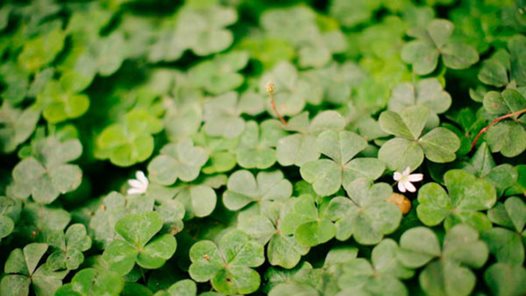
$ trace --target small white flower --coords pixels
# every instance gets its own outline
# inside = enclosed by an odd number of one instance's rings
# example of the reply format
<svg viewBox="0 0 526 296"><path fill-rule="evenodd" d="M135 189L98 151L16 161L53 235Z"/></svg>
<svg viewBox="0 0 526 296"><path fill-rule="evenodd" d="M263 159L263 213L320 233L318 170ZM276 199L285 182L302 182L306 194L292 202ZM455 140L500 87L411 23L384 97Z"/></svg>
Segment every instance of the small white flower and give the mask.
<svg viewBox="0 0 526 296"><path fill-rule="evenodd" d="M394 172L394 180L398 182L398 187L399 191L403 193L407 191L411 192L415 192L416 190L415 186L410 182L418 182L423 180L423 174L410 174L410 169L408 166L402 173L398 172Z"/></svg>
<svg viewBox="0 0 526 296"><path fill-rule="evenodd" d="M128 184L132 187L128 189L127 194L131 195L132 194L141 194L146 192L148 187L149 183L148 179L142 171L137 171L136 174L136 179L132 179L128 180Z"/></svg>

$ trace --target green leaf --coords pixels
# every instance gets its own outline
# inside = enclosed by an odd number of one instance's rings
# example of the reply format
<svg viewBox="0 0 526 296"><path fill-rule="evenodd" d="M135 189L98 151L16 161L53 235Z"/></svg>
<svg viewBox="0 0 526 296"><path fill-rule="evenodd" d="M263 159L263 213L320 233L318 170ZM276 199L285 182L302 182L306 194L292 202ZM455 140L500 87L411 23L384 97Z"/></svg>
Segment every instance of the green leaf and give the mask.
<svg viewBox="0 0 526 296"><path fill-rule="evenodd" d="M61 29L56 29L30 40L24 44L23 50L18 57L19 64L25 69L31 72L35 72L55 59L56 55L63 49L66 35Z"/></svg>
<svg viewBox="0 0 526 296"><path fill-rule="evenodd" d="M510 157L514 157L522 153L526 148L526 132L521 124L513 121L504 121L492 126L488 131L486 137L488 144L493 152L500 152L503 156Z"/></svg>
<svg viewBox="0 0 526 296"><path fill-rule="evenodd" d="M208 159L208 154L203 148L194 146L191 140L184 140L176 144L166 144L161 150L161 154L153 159L148 166L149 177L153 181L163 185L170 185L174 183L179 179L186 182L191 181L197 178L202 167Z"/></svg>
<svg viewBox="0 0 526 296"><path fill-rule="evenodd" d="M434 162L440 163L444 163L453 161L456 157L455 153L460 147L460 141L456 134L449 130L445 128L438 127L432 130L419 139L419 143L423 149L425 157L430 160Z"/></svg>
<svg viewBox="0 0 526 296"><path fill-rule="evenodd" d="M392 192L388 185L384 183L372 184L367 179L358 179L345 188L350 198L342 197L336 197L331 200L328 207L328 214L331 220L335 221L336 229L336 238L343 241L352 236L359 243L365 245L374 245L381 241L384 235L393 232L399 225L401 218L401 212L395 205L387 202L386 200Z"/></svg>
<svg viewBox="0 0 526 296"><path fill-rule="evenodd" d="M462 170L450 170L444 176L445 184L448 190L448 194L440 185L433 183L429 183L423 186L419 191L418 195L419 205L417 209L418 218L425 224L429 226L437 225L445 220L444 228L448 229L458 223L466 223L475 228L481 230L488 230L490 227L490 223L486 216L478 212L480 211L490 209L494 204L496 200L496 192L494 186L486 180L480 179Z"/></svg>
<svg viewBox="0 0 526 296"><path fill-rule="evenodd" d="M71 290L83 296L94 295L119 295L123 288L124 284L122 278L116 273L110 271L99 269L87 268L76 273L72 280L71 286ZM62 292L63 288L62 288L57 291L57 295L69 295L66 291Z"/></svg>
<svg viewBox="0 0 526 296"><path fill-rule="evenodd" d="M421 227L415 227L417 228L412 228L403 233L400 239L400 248L398 252L397 257L403 265L412 268L417 268L425 265L435 257L439 257L441 253L439 242L436 236L429 228Z"/></svg>
<svg viewBox="0 0 526 296"><path fill-rule="evenodd" d="M156 269L161 267L175 253L177 244L175 238L170 234L163 234L165 235L158 236L149 241L142 251L140 251L137 257L137 264L144 268L151 269Z"/></svg>
<svg viewBox="0 0 526 296"><path fill-rule="evenodd" d="M115 226L115 231L120 235L126 240L140 247L145 246L148 241L158 232L162 229L162 221L158 213L152 212L147 213L126 215L117 222Z"/></svg>
<svg viewBox="0 0 526 296"><path fill-rule="evenodd" d="M431 110L434 113L441 114L448 110L451 104L451 97L448 92L444 90L438 79L434 78L422 79L416 83L404 83L400 84L393 89L391 97L389 101L389 110L399 112L409 106L418 105L424 106Z"/></svg>
<svg viewBox="0 0 526 296"><path fill-rule="evenodd" d="M523 266L517 265L513 265L502 263L495 263L486 270L484 274L485 281L493 293L494 295L503 296L520 295L526 293L526 270Z"/></svg>
<svg viewBox="0 0 526 296"><path fill-rule="evenodd" d="M1 142L0 151L7 153L14 151L17 147L19 145L27 140L31 135L35 129L40 116L40 114L37 109L33 107L29 107L24 110L12 107L8 101L4 101L0 110L0 144Z"/></svg>
<svg viewBox="0 0 526 296"><path fill-rule="evenodd" d="M521 35L516 35L509 39L508 43L508 47L510 52L511 76L517 83L517 84L522 86L526 84L526 73L524 70L525 63L524 58L526 54L526 38Z"/></svg>
<svg viewBox="0 0 526 296"><path fill-rule="evenodd" d="M241 170L233 173L228 179L227 188L223 196L223 202L228 209L233 210L239 210L253 202L261 202L286 199L290 197L292 193L292 186L289 181L283 178L283 174L279 171L269 172L259 172L255 178L249 171Z"/></svg>

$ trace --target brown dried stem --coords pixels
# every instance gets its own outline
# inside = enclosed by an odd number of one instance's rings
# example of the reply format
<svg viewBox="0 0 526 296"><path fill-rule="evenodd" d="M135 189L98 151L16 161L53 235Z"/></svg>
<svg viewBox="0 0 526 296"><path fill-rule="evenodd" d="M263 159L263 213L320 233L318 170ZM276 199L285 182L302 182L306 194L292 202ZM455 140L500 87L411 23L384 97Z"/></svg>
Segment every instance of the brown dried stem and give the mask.
<svg viewBox="0 0 526 296"><path fill-rule="evenodd" d="M287 122L284 118L280 113L277 108L276 103L274 97L275 87L273 83L272 82L268 82L266 86L266 90L269 96L269 98L271 103L271 107L274 112L279 119L280 121L283 125L287 125Z"/></svg>
<svg viewBox="0 0 526 296"><path fill-rule="evenodd" d="M475 137L471 145L471 150L469 151L472 151L476 145L480 137L486 132L493 126L503 120L508 118L515 117L516 117L524 113L526 113L526 109L522 109L520 110L506 114L496 118L489 123L486 127L482 128L479 132Z"/></svg>

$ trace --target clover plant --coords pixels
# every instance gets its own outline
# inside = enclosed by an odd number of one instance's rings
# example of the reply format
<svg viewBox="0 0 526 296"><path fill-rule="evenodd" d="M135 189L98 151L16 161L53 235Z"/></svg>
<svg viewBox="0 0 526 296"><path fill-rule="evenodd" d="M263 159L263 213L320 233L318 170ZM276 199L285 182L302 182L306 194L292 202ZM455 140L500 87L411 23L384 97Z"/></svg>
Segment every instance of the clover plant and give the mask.
<svg viewBox="0 0 526 296"><path fill-rule="evenodd" d="M105 0L101 1L7 0L0 2L0 267L0 295L29 296L153 295L157 296L296 295L314 296L381 295L526 295L526 206L526 5L524 0L293 0L275 1L253 0Z"/></svg>

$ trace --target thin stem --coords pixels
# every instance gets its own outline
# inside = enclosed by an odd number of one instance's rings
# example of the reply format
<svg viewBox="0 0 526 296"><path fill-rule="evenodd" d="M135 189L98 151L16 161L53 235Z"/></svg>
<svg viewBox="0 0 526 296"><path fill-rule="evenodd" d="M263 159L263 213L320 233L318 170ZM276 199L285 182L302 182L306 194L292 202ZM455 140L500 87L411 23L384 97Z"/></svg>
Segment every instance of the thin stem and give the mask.
<svg viewBox="0 0 526 296"><path fill-rule="evenodd" d="M509 118L518 116L524 113L526 113L526 109L523 109L510 113L504 115L496 118L490 122L487 126L481 129L474 139L471 145L471 150L469 151L472 151L476 145L480 137L486 132L493 126L503 120Z"/></svg>
<svg viewBox="0 0 526 296"><path fill-rule="evenodd" d="M280 121L283 125L287 125L287 121L284 118L280 113L277 108L276 103L274 97L275 87L273 83L272 82L268 82L266 86L266 90L269 96L269 98L271 102L271 107L274 112L279 119Z"/></svg>

